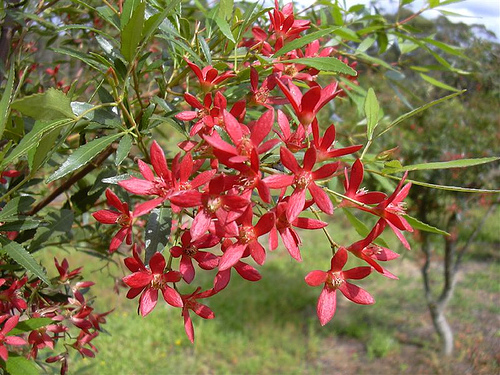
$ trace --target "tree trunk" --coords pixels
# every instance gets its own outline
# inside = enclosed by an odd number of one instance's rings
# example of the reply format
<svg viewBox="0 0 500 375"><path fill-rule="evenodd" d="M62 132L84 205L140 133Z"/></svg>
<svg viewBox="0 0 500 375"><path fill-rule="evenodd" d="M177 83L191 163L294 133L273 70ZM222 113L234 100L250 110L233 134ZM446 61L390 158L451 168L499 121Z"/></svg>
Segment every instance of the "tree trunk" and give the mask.
<svg viewBox="0 0 500 375"><path fill-rule="evenodd" d="M442 341L442 353L448 356L452 354L454 347L454 337L452 329L447 320L444 313L446 305L436 304L430 304L428 305L431 315L433 324Z"/></svg>

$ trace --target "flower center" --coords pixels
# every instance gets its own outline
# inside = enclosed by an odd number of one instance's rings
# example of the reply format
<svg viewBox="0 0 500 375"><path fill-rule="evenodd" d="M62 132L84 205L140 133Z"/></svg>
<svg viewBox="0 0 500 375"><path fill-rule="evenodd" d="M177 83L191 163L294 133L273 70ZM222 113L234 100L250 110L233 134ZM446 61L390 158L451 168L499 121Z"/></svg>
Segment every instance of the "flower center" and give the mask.
<svg viewBox="0 0 500 375"><path fill-rule="evenodd" d="M255 231L253 227L242 227L240 230L239 234L239 238L241 243L246 244L254 240L255 240L256 234L255 236Z"/></svg>
<svg viewBox="0 0 500 375"><path fill-rule="evenodd" d="M198 252L198 249L193 245L189 245L184 251L187 256L192 257Z"/></svg>
<svg viewBox="0 0 500 375"><path fill-rule="evenodd" d="M165 285L165 283L163 279L163 274L155 274L153 275L153 279L151 282L151 287L155 289L163 289Z"/></svg>
<svg viewBox="0 0 500 375"><path fill-rule="evenodd" d="M210 198L206 206L207 211L210 213L214 213L221 207L222 203L220 196L215 198L211 199Z"/></svg>
<svg viewBox="0 0 500 375"><path fill-rule="evenodd" d="M239 155L243 156L250 157L252 151L254 147L252 141L247 137L243 137L237 148Z"/></svg>
<svg viewBox="0 0 500 375"><path fill-rule="evenodd" d="M340 276L338 273L328 273L326 284L335 289L339 287L344 281Z"/></svg>
<svg viewBox="0 0 500 375"><path fill-rule="evenodd" d="M306 189L312 180L310 173L301 173L295 180L295 184L296 184L298 189Z"/></svg>
<svg viewBox="0 0 500 375"><path fill-rule="evenodd" d="M121 214L116 220L116 224L117 222L120 226L125 227L130 226L131 222L131 219L129 215L125 214Z"/></svg>

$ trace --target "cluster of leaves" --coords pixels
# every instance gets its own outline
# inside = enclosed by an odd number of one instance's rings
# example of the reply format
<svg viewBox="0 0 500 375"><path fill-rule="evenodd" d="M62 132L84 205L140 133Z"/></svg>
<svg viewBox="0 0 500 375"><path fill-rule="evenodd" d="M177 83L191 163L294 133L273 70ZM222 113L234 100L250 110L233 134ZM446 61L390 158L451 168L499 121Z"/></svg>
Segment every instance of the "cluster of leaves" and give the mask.
<svg viewBox="0 0 500 375"><path fill-rule="evenodd" d="M31 254L54 246L85 251L109 261L114 254L130 254L124 261L131 274L123 278L130 299L140 295L139 311L144 317L156 306L159 291L169 305L182 309L187 336L195 340L189 310L208 320L215 316L208 306L197 301L220 293L229 283L232 269L250 282L261 279L258 270L242 259L249 257L262 266L267 252L258 239L267 234L269 251L278 248L278 234L293 259L301 261L300 237L295 228L323 231L333 253L329 271L311 271L305 279L310 286L324 285L316 308L321 324L326 324L335 314L337 289L355 303L370 304L375 301L367 292L346 280L364 278L374 270L386 277L397 278L378 263L396 258L380 235L389 226L406 248L411 247L402 232L416 229L444 233L405 214L403 202L412 184L403 185L408 171L468 166L495 160L488 158L403 166L397 161L383 165L387 152L376 156L368 152L380 136L407 119L458 94L437 99L387 123L374 90L358 87L357 71L360 63L375 66L397 77L399 67L374 56L386 52L389 39L399 38L409 53L419 46L441 62L435 47L446 51L455 47L416 37L408 23L424 10L394 23L360 5L345 10L335 2L309 12L306 20L295 15L292 4L263 9L256 3L222 1L212 8L175 0L169 2L129 0L96 5L82 1L12 5L2 16L20 29L11 42L12 53L3 62L7 79L0 105L0 162L3 208L0 213L4 284L0 289L21 293L33 301L40 295L53 315L38 315L42 305L32 304L27 310L9 308L2 333L7 333L17 320L49 316L40 330L63 325L54 317L62 315L83 331L72 346L84 356L91 356L95 347L85 348L98 332L104 315L94 314L83 298L81 283L70 287L67 279L50 280ZM346 246L335 243L319 213L331 215L338 206L363 238ZM363 115L362 132L335 129L323 108L343 105L348 97ZM197 265L204 271L216 270L211 289L193 288ZM168 125L183 137L176 147L171 140L167 156L155 138L164 136ZM366 165L370 165L370 172L389 194L361 189ZM343 271L349 255L362 260L366 265ZM67 351L47 360L62 362L62 372L66 371ZM50 340L42 335L45 346L67 333L59 327ZM65 300L51 300L54 289L64 288ZM111 209L98 209L103 192ZM27 271L32 279L17 287ZM53 61L54 53L70 60ZM74 323L75 317L84 321L84 328ZM400 180L396 186L383 176ZM370 226L370 217L376 217L376 223ZM432 1L427 8L440 4Z"/></svg>

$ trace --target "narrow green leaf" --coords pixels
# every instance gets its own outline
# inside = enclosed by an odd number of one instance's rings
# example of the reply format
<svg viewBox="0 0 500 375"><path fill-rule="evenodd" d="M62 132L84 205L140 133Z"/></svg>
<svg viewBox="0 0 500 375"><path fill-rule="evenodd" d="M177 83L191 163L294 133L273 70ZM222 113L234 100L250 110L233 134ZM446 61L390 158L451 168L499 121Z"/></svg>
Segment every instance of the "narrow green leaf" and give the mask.
<svg viewBox="0 0 500 375"><path fill-rule="evenodd" d="M216 15L215 19L214 19L220 30L224 35L228 39L234 43L236 43L236 42L232 33L231 28L227 21Z"/></svg>
<svg viewBox="0 0 500 375"><path fill-rule="evenodd" d="M299 58L290 60L276 61L282 63L293 63L302 64L322 71L326 71L339 73L346 74L352 76L357 76L357 72L353 69L338 59L334 57L314 57L310 58Z"/></svg>
<svg viewBox="0 0 500 375"><path fill-rule="evenodd" d="M16 242L10 240L4 237L0 236L0 243L2 246L1 252L5 253L17 263L28 271L32 273L48 285L50 285L50 281L49 281L45 272L39 264L35 260L31 254L20 244Z"/></svg>
<svg viewBox="0 0 500 375"><path fill-rule="evenodd" d="M135 9L130 19L127 24L123 27L121 35L121 52L127 61L130 62L133 60L138 46L141 40L143 27L144 27L144 19L146 3L141 2Z"/></svg>
<svg viewBox="0 0 500 375"><path fill-rule="evenodd" d="M122 31L129 22L133 16L134 12L141 2L141 0L126 0L123 4L122 13L121 11L120 20L120 27Z"/></svg>
<svg viewBox="0 0 500 375"><path fill-rule="evenodd" d="M6 368L7 372L11 375L39 375L40 373L39 368L36 366L34 361L30 360L23 356L15 353L9 353L8 359L6 363Z"/></svg>
<svg viewBox="0 0 500 375"><path fill-rule="evenodd" d="M370 230L363 222L358 219L347 209L344 208L342 209L347 218L358 234L364 238L369 234ZM374 241L374 242L384 247L388 247L388 244L380 237Z"/></svg>
<svg viewBox="0 0 500 375"><path fill-rule="evenodd" d="M0 101L0 139L1 139L9 116L10 110L10 105L12 98L12 94L14 83L14 78L15 74L14 65L16 64L11 64L11 66L8 77L6 85Z"/></svg>
<svg viewBox="0 0 500 375"><path fill-rule="evenodd" d="M17 196L6 203L6 204L0 212L0 222L5 221L10 217L16 215L21 214L29 209L35 201L35 199L29 196Z"/></svg>
<svg viewBox="0 0 500 375"><path fill-rule="evenodd" d="M434 162L418 164L403 166L399 168L390 168L391 173L395 173L405 171L427 170L442 169L457 168L461 168L484 164L500 160L500 157L488 157L484 158L462 159L443 162Z"/></svg>
<svg viewBox="0 0 500 375"><path fill-rule="evenodd" d="M418 230L446 236L450 236L451 235L447 232L425 223L411 216L407 215L402 215L413 228Z"/></svg>
<svg viewBox="0 0 500 375"><path fill-rule="evenodd" d="M334 22L337 25L342 26L344 23L343 17L339 6L337 5L339 4L333 4L332 7L331 11Z"/></svg>
<svg viewBox="0 0 500 375"><path fill-rule="evenodd" d="M132 146L132 138L131 136L127 134L120 141L117 149L115 163L116 166L119 166L128 155Z"/></svg>
<svg viewBox="0 0 500 375"><path fill-rule="evenodd" d="M380 107L375 93L373 88L369 88L366 98L364 108L365 114L367 121L367 136L368 140L372 140L373 136L373 132L378 124L379 114Z"/></svg>
<svg viewBox="0 0 500 375"><path fill-rule="evenodd" d="M153 209L150 213L146 227L145 238L146 253L145 256L145 263L147 264L152 256L157 252L163 252L164 249L168 242L171 230L172 220L170 213L170 209L163 207Z"/></svg>
<svg viewBox="0 0 500 375"><path fill-rule="evenodd" d="M369 37L365 39L358 45L357 51L362 52L364 52L370 48L374 43L376 39L373 37Z"/></svg>
<svg viewBox="0 0 500 375"><path fill-rule="evenodd" d="M16 325L16 327L9 332L8 335L17 335L37 329L48 325L54 322L51 320L53 319L49 318L41 317L43 318L32 318L27 320L21 321Z"/></svg>
<svg viewBox="0 0 500 375"><path fill-rule="evenodd" d="M429 2L430 8L434 8L440 5L440 0L429 0Z"/></svg>
<svg viewBox="0 0 500 375"><path fill-rule="evenodd" d="M66 209L62 209L56 212L51 212L43 218L47 223L47 225L41 226L37 229L35 236L31 242L29 249L31 253L42 247L41 245L46 242L64 234L69 234L71 231L74 218L74 214L72 210Z"/></svg>
<svg viewBox="0 0 500 375"><path fill-rule="evenodd" d="M23 137L21 141L13 151L9 153L7 157L3 159L0 165L0 169L4 168L7 165L21 156L28 152L32 148L37 146L44 135L45 134L53 130L62 128L70 124L73 120L64 119L66 120L62 120L50 122L39 122L35 123L35 127L25 136Z"/></svg>
<svg viewBox="0 0 500 375"><path fill-rule="evenodd" d="M44 134L37 145L28 151L28 163L30 170L30 174L32 175L45 163L46 159L50 152L54 149L54 145L62 129L58 128Z"/></svg>
<svg viewBox="0 0 500 375"><path fill-rule="evenodd" d="M337 29L336 28L333 33L339 36L343 39L344 39L356 42L361 42L358 35L352 30L346 27L341 27Z"/></svg>
<svg viewBox="0 0 500 375"><path fill-rule="evenodd" d="M322 29L318 31L308 34L300 38L294 40L290 42L285 45L272 56L276 58L283 55L289 52L302 47L326 35L330 34L339 27L329 27L331 28Z"/></svg>
<svg viewBox="0 0 500 375"><path fill-rule="evenodd" d="M38 228L37 227L40 225L40 221L35 220L26 218L28 219L26 219L13 221L11 222L4 222L4 223L1 227L2 231L19 231Z"/></svg>
<svg viewBox="0 0 500 375"><path fill-rule="evenodd" d="M200 35L198 35L198 40L202 51L209 65L212 65L212 61L211 52L209 47L205 39Z"/></svg>
<svg viewBox="0 0 500 375"><path fill-rule="evenodd" d="M12 104L12 108L17 110L27 116L34 118L35 120L48 121L64 119L74 119L75 117L71 109L70 100L62 91L51 88L44 93L31 95L15 101Z"/></svg>
<svg viewBox="0 0 500 375"><path fill-rule="evenodd" d="M59 47L57 48L49 48L51 51L69 56L77 59L81 61L90 67L98 71L103 72L107 70L107 67L101 63L96 61L88 56L90 55L77 50L65 47Z"/></svg>
<svg viewBox="0 0 500 375"><path fill-rule="evenodd" d="M153 34L159 29L165 32L167 29L166 22L166 17L169 16L172 11L183 1L181 0L170 0L169 3L161 13L157 13L160 15L154 18L154 21L148 24L144 29L144 34L143 38L145 43L147 43ZM146 14L148 11L146 8Z"/></svg>
<svg viewBox="0 0 500 375"><path fill-rule="evenodd" d="M421 78L428 82L429 83L437 87L447 90L456 92L460 92L460 90L458 89L441 82L423 73L420 73Z"/></svg>
<svg viewBox="0 0 500 375"><path fill-rule="evenodd" d="M85 165L93 159L114 141L123 136L123 133L110 135L95 139L77 149L61 166L61 167L46 180L46 184L63 177Z"/></svg>
<svg viewBox="0 0 500 375"><path fill-rule="evenodd" d="M429 38L425 38L424 41L435 46L448 53L457 56L461 57L465 57L465 55L461 52L459 47L452 46L448 44Z"/></svg>
<svg viewBox="0 0 500 375"><path fill-rule="evenodd" d="M379 133L376 137L378 137L382 135L403 121L414 116L415 115L435 105L445 101L453 98L464 93L467 90L462 90L462 91L455 93L449 95L433 101L426 104L411 111L399 117L395 120L385 129Z"/></svg>
<svg viewBox="0 0 500 375"><path fill-rule="evenodd" d="M218 14L222 19L227 20L231 19L233 11L234 4L234 0L220 0L219 3L219 9Z"/></svg>

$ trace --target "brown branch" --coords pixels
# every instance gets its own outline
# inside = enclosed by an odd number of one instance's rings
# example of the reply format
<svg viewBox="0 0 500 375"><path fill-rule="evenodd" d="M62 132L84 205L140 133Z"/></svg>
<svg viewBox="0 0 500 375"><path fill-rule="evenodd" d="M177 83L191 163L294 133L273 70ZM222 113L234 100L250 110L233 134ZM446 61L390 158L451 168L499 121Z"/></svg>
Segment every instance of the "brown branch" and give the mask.
<svg viewBox="0 0 500 375"><path fill-rule="evenodd" d="M64 182L57 188L53 191L46 197L37 204L29 211L24 214L31 216L35 214L52 202L52 201L78 181L97 168L111 155L116 151L117 144L112 144L97 157L94 162L87 165Z"/></svg>

